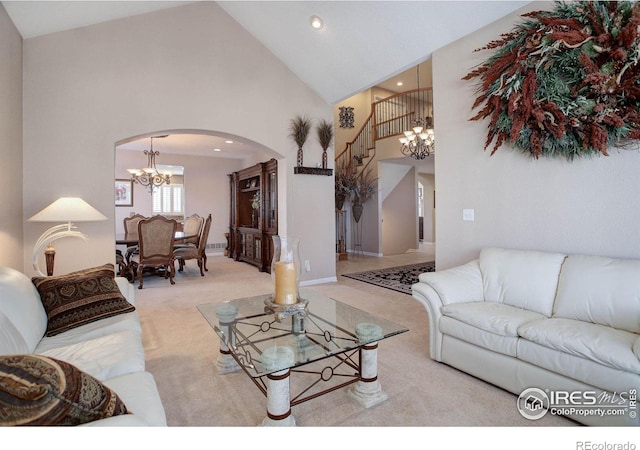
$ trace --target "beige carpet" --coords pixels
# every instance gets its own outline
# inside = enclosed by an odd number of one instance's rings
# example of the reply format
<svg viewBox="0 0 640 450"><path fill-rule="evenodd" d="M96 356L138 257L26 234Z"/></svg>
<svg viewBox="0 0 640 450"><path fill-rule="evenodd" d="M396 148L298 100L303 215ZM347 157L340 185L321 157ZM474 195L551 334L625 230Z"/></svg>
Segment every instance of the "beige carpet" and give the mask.
<svg viewBox="0 0 640 450"><path fill-rule="evenodd" d="M296 406L292 409L298 426L314 427L337 426L414 427L441 426L575 426L573 421L549 415L538 421L525 420L516 410L516 399L514 395L445 365L432 361L428 356L428 336L426 312L420 304L408 295L338 276L339 282L309 287L325 295L386 318L409 328L409 332L380 342L378 355L379 379L389 398L386 402L366 410L353 401L343 389ZM146 277L143 290L137 290L137 308L141 317L148 370L154 374L165 408L169 426L236 427L253 427L261 422L266 413L266 399L243 371L220 376L213 365L219 350L218 339L213 330L196 309L198 304L262 294L271 291L271 275L258 272L255 267L220 256L209 257L209 272L202 278L194 261L188 262L184 272L176 275L176 284L172 286L164 278ZM373 258L369 265L350 260L340 267L345 271L366 270L387 264L391 266L421 261L420 253L398 258Z"/></svg>

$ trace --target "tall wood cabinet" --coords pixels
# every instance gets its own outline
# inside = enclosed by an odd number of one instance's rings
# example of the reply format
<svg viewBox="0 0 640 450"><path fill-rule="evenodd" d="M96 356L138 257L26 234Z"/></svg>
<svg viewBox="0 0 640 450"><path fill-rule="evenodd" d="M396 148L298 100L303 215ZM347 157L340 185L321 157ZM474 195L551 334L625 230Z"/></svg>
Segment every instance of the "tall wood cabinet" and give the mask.
<svg viewBox="0 0 640 450"><path fill-rule="evenodd" d="M274 158L266 162L260 163L229 175L230 183L231 202L229 236L229 257L255 265L260 271L270 272L273 253L273 236L278 234L277 197L277 162Z"/></svg>

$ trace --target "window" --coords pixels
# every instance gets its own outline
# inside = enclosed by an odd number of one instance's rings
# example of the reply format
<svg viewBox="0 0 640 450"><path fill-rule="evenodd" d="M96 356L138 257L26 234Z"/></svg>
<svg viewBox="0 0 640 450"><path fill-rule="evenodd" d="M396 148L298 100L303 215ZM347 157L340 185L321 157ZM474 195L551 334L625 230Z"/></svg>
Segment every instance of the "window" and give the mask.
<svg viewBox="0 0 640 450"><path fill-rule="evenodd" d="M183 175L174 173L171 178L171 184L161 186L154 191L152 195L153 199L153 205L152 210L154 215L159 214L171 218L175 218L181 220L184 218L184 194ZM158 166L158 170L162 171L165 169Z"/></svg>

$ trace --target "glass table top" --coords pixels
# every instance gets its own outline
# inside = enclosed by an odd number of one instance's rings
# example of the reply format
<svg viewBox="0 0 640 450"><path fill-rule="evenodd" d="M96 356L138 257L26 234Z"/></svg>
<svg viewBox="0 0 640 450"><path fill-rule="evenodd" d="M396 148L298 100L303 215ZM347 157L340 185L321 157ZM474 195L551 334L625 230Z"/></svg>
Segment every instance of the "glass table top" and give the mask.
<svg viewBox="0 0 640 450"><path fill-rule="evenodd" d="M409 331L407 328L369 313L311 291L301 290L301 296L308 302L307 307L301 314L281 317L270 306L271 294L232 300L220 303L210 303L197 306L198 310L213 328L221 340L226 344L247 373L253 377L260 377L277 371L302 365L340 354L389 337ZM284 355L284 362L274 368L272 355Z"/></svg>

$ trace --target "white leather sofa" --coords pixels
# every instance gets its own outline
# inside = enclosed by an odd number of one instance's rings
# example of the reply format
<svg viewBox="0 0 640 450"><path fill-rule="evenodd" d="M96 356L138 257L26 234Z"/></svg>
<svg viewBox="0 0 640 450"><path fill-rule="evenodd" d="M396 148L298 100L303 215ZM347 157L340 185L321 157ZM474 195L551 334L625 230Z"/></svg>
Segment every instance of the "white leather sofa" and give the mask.
<svg viewBox="0 0 640 450"><path fill-rule="evenodd" d="M165 413L154 378L151 373L145 371L145 358L142 340L142 332L138 313L133 311L98 320L49 337L45 336L48 318L37 289L27 276L11 268L0 267L0 355L35 354L63 360L94 377L115 392L125 404L130 414L113 416L83 424L89 426L166 426ZM135 305L135 289L125 278L115 277L116 282L120 290L129 303Z"/></svg>
<svg viewBox="0 0 640 450"><path fill-rule="evenodd" d="M511 249L488 248L481 251L478 259L454 268L420 275L419 282L412 286L413 297L425 307L429 317L430 357L519 395L528 388L537 388L547 392L592 392L586 397L578 393L571 404L583 403L581 409L563 409L566 416L587 425L640 425L638 406L634 406L633 397L640 389L640 261ZM593 397L609 411L614 403L628 407L622 416L585 415ZM603 393L611 396L604 402ZM565 401L555 403L561 406Z"/></svg>

